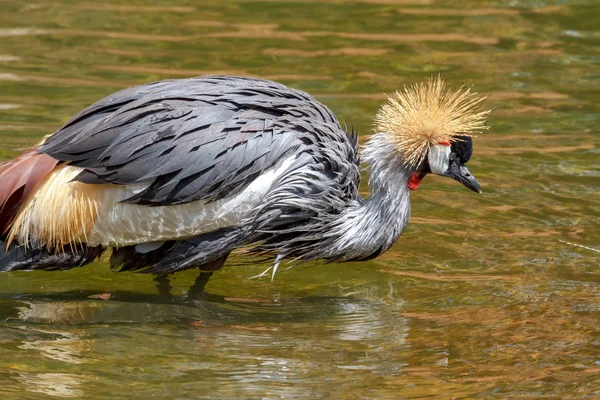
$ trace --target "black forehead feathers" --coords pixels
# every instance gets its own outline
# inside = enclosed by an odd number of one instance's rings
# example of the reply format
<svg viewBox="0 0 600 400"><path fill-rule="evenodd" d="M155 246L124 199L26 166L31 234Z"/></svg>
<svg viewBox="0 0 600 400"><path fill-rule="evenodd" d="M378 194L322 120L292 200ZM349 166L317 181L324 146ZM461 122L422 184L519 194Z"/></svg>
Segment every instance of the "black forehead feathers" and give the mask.
<svg viewBox="0 0 600 400"><path fill-rule="evenodd" d="M456 141L452 142L451 148L452 152L456 154L458 158L463 164L468 162L472 155L473 150L471 137L467 136L458 136Z"/></svg>

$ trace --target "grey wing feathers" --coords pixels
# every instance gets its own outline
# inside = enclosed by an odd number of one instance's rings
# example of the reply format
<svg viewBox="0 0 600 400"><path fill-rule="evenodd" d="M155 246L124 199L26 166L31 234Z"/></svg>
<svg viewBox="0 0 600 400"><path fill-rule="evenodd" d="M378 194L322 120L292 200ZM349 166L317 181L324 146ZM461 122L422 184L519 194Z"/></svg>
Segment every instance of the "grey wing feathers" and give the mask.
<svg viewBox="0 0 600 400"><path fill-rule="evenodd" d="M336 146L346 146L351 158L356 158L356 136L346 137L334 115L324 106L309 95L274 82L241 77L211 76L180 80L163 81L127 89L116 93L91 106L72 119L41 146L41 151L53 157L85 169L76 179L90 184L109 183L121 184L148 183L147 188L126 201L139 204L162 205L183 203L201 199L214 200L231 195L243 189L263 171L273 166L286 155L306 150L308 143L315 142L313 125L327 126L335 133L324 139L339 142Z"/></svg>

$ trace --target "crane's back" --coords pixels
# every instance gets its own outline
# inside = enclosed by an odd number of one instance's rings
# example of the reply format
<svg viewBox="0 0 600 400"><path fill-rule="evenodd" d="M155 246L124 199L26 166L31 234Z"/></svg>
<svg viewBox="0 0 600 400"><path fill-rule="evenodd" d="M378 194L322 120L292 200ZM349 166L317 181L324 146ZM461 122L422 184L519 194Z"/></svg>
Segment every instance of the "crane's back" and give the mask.
<svg viewBox="0 0 600 400"><path fill-rule="evenodd" d="M347 134L330 111L310 95L274 82L250 78L213 76L188 79L157 82L120 91L85 109L47 139L37 150L59 163L37 187L15 214L9 239L53 252L61 251L67 246L117 247L143 245L147 243L184 240L216 231L242 229L245 233L226 246L234 247L244 243L260 241L265 245L261 249L268 252L269 244L287 242L295 252L302 252L296 239L314 232L315 221L339 212L339 208L358 198L359 175L356 136ZM259 225L263 228L260 232L252 230Z"/></svg>

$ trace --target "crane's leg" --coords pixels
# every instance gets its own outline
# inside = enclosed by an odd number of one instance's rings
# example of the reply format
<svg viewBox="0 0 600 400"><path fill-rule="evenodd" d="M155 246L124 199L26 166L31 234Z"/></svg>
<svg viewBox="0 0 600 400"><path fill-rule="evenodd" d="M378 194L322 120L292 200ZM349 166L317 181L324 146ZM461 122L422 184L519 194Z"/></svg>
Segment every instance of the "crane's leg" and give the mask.
<svg viewBox="0 0 600 400"><path fill-rule="evenodd" d="M155 274L154 279L159 295L167 297L171 296L171 293L172 287L169 280L168 275L156 275Z"/></svg>
<svg viewBox="0 0 600 400"><path fill-rule="evenodd" d="M208 272L204 271L200 271L200 273L193 284L190 288L188 292L187 297L193 299L199 298L204 292L205 287L213 273L212 271Z"/></svg>
<svg viewBox="0 0 600 400"><path fill-rule="evenodd" d="M214 260L202 265L198 267L200 270L200 274L196 279L194 283L190 288L188 292L187 297L193 299L200 297L204 293L204 289L214 271L220 269L224 264L229 254L228 253Z"/></svg>
<svg viewBox="0 0 600 400"><path fill-rule="evenodd" d="M239 228L228 228L180 241L168 241L153 250L140 253L137 245L114 249L110 261L111 267L123 271L128 270L156 274L155 280L159 293L170 296L171 286L167 276L175 272L190 268L198 268L202 272L190 289L187 298L193 298L202 295L204 288L213 272L221 268L232 249L244 243L248 236L247 231Z"/></svg>

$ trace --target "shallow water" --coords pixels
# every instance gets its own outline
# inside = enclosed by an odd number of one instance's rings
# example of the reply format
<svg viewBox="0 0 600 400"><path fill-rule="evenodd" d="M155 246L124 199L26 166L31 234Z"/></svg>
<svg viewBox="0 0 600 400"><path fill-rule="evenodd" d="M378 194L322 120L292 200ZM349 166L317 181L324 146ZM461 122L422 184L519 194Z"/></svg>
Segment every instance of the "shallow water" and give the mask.
<svg viewBox="0 0 600 400"><path fill-rule="evenodd" d="M120 88L158 79L216 73L251 75L274 79L312 93L366 137L370 132L372 118L385 93L440 72L452 86L471 85L488 96L490 131L478 137L469 167L482 183L483 195L474 194L452 181L428 177L412 197L412 219L402 238L387 254L372 262L302 267L278 273L274 281L248 278L263 271L264 265L225 268L214 275L202 301L158 297L151 276L110 272L105 263L61 273L8 273L0 275L0 393L3 399L75 398L310 398L323 399L600 398L600 134L600 30L600 7L596 1L367 1L207 1L147 1L102 3L59 0L51 2L0 1L0 159L10 158L53 131L83 107ZM191 271L175 276L175 293L182 296L196 275Z"/></svg>

